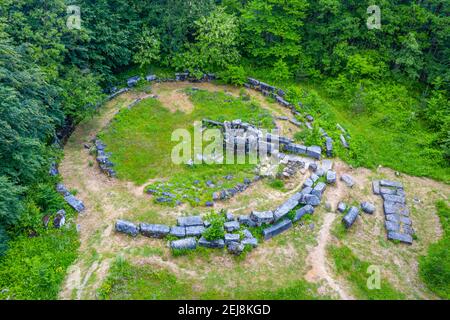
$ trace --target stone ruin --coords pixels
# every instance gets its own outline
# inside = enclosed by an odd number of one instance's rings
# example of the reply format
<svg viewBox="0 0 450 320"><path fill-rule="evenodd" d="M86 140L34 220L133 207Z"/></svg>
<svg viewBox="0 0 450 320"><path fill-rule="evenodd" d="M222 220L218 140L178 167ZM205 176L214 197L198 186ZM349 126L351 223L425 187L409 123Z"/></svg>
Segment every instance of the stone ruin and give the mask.
<svg viewBox="0 0 450 320"><path fill-rule="evenodd" d="M85 207L82 201L78 199L68 191L68 190L62 183L58 183L56 186L56 191L62 195L63 195L66 202L74 209L79 213L83 212L85 209Z"/></svg>
<svg viewBox="0 0 450 320"><path fill-rule="evenodd" d="M113 170L114 164L110 161L111 153L109 152L105 152L106 145L99 139L95 139L94 142L95 148L96 154L97 152L96 160L102 172L106 174L107 176L112 177L116 177L116 173L114 169Z"/></svg>
<svg viewBox="0 0 450 320"><path fill-rule="evenodd" d="M289 229L306 215L310 215L314 213L316 207L321 203L327 184L319 180L318 173L324 178L332 169L332 162L326 159L320 167L312 166L313 171L309 179L305 182L300 191L293 194L289 199L273 210L263 211L253 211L247 215L241 215L236 217L230 213L226 213L224 227L226 233L223 239L208 241L202 235L205 230L210 227L210 223L199 216L179 217L176 225L172 226L157 224L148 224L142 223L138 225L128 221L118 220L115 225L115 230L120 233L124 233L134 237L140 234L147 237L156 238L162 238L169 236L180 238L169 242L172 249L193 250L199 246L209 248L227 248L228 252L238 255L242 253L245 247L252 248L258 246L258 241L250 230L257 227L263 227L262 236L265 241L284 232Z"/></svg>
<svg viewBox="0 0 450 320"><path fill-rule="evenodd" d="M410 212L406 204L406 194L404 190L403 185L399 182L387 180L376 180L372 182L373 193L381 196L383 200L383 206L385 217L385 226L387 233L387 238L390 240L394 240L409 244L412 244L415 232L412 226L412 222L410 218Z"/></svg>

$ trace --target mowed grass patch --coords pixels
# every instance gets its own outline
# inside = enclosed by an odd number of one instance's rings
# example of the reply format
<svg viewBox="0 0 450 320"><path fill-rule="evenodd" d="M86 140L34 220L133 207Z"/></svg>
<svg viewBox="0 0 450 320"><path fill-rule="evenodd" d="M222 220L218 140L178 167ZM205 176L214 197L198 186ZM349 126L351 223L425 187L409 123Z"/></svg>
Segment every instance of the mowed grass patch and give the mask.
<svg viewBox="0 0 450 320"><path fill-rule="evenodd" d="M195 91L187 90L194 105L194 109L190 114L179 111L172 112L155 99L147 99L130 109L124 109L118 114L107 128L100 134L100 138L107 144L107 151L112 153L112 157L119 179L132 181L140 185L151 179L177 176L181 179L200 180L206 176L210 176L214 173L222 175L231 174L245 170L253 169L253 165L246 164L238 165L203 165L192 168L185 165L174 164L171 159L172 148L177 145L180 141L171 141L172 132L177 129L187 129L193 136L194 128L194 122L207 118L219 121L239 119L264 128L272 128L272 119L269 113L261 108L256 102L233 97L222 92Z"/></svg>

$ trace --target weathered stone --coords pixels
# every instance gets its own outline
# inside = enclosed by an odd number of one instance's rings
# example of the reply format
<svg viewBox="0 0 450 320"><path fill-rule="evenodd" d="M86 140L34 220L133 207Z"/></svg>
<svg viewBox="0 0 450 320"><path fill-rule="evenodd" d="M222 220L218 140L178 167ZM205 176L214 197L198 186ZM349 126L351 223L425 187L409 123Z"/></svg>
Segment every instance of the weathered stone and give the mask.
<svg viewBox="0 0 450 320"><path fill-rule="evenodd" d="M70 195L70 193L67 188L66 188L64 184L60 183L59 182L56 186L56 191L64 196L66 196Z"/></svg>
<svg viewBox="0 0 450 320"><path fill-rule="evenodd" d="M238 242L231 242L227 244L227 248L228 252L235 255L239 255L243 252L245 248L243 244Z"/></svg>
<svg viewBox="0 0 450 320"><path fill-rule="evenodd" d="M137 236L139 232L138 227L134 224L130 222L122 220L117 220L115 226L115 230L118 232L127 234L131 236L135 237Z"/></svg>
<svg viewBox="0 0 450 320"><path fill-rule="evenodd" d="M178 217L177 222L178 225L187 227L188 226L203 226L204 223L203 222L202 218L199 216L189 216L187 217Z"/></svg>
<svg viewBox="0 0 450 320"><path fill-rule="evenodd" d="M301 192L303 196L308 194L312 194L311 193L313 189L310 187L306 187L302 189Z"/></svg>
<svg viewBox="0 0 450 320"><path fill-rule="evenodd" d="M374 204L367 202L362 202L361 205L362 211L369 214L373 214L375 212L375 208Z"/></svg>
<svg viewBox="0 0 450 320"><path fill-rule="evenodd" d="M247 215L242 215L240 216L239 216L238 220L240 224L245 225L249 227L256 227L257 225L257 223L255 221L251 220L249 216Z"/></svg>
<svg viewBox="0 0 450 320"><path fill-rule="evenodd" d="M202 226L186 226L186 236L192 236L197 237L202 235L205 230L205 228L202 224Z"/></svg>
<svg viewBox="0 0 450 320"><path fill-rule="evenodd" d="M139 76L135 76L130 78L127 80L127 83L128 87L132 87L136 85L140 79L140 77Z"/></svg>
<svg viewBox="0 0 450 320"><path fill-rule="evenodd" d="M343 217L342 221L344 224L346 228L350 228L356 220L359 214L359 212L358 208L353 206L354 207L351 207L347 214Z"/></svg>
<svg viewBox="0 0 450 320"><path fill-rule="evenodd" d="M80 213L85 210L85 207L82 201L78 199L72 195L69 195L64 197L65 201L74 209L79 213Z"/></svg>
<svg viewBox="0 0 450 320"><path fill-rule="evenodd" d="M333 139L330 137L326 137L325 145L326 151L326 156L329 157L333 157Z"/></svg>
<svg viewBox="0 0 450 320"><path fill-rule="evenodd" d="M215 204L211 201L207 201L206 203L205 201L205 206L208 207L213 207L214 205Z"/></svg>
<svg viewBox="0 0 450 320"><path fill-rule="evenodd" d="M394 195L388 194L382 194L383 200L389 202L399 203L404 204L406 203L405 197L401 196Z"/></svg>
<svg viewBox="0 0 450 320"><path fill-rule="evenodd" d="M350 175L346 174L343 174L340 179L349 187L353 187L354 183L353 179Z"/></svg>
<svg viewBox="0 0 450 320"><path fill-rule="evenodd" d="M316 174L314 173L312 174L311 174L310 178L313 182L314 183L321 178Z"/></svg>
<svg viewBox="0 0 450 320"><path fill-rule="evenodd" d="M322 153L321 147L317 146L310 146L308 147L307 148L307 152L306 154L311 157L320 160L321 158L321 151Z"/></svg>
<svg viewBox="0 0 450 320"><path fill-rule="evenodd" d="M406 206L405 204L388 201L384 201L384 202L383 206L385 215L398 214L409 217L409 210Z"/></svg>
<svg viewBox="0 0 450 320"><path fill-rule="evenodd" d="M303 196L301 192L297 192L292 196L284 203L275 210L273 214L274 216L275 221L279 220L280 219L286 215L293 209L298 205Z"/></svg>
<svg viewBox="0 0 450 320"><path fill-rule="evenodd" d="M400 226L398 222L392 221L385 221L385 227L388 232L391 231L398 232L400 230Z"/></svg>
<svg viewBox="0 0 450 320"><path fill-rule="evenodd" d="M183 225L183 227L179 226L172 226L170 230L170 235L173 236L181 238L184 238L186 235L186 229Z"/></svg>
<svg viewBox="0 0 450 320"><path fill-rule="evenodd" d="M386 221L394 222L398 224L400 223L400 215L398 214L390 214L385 216Z"/></svg>
<svg viewBox="0 0 450 320"><path fill-rule="evenodd" d="M290 117L289 122L298 127L302 127L302 125L303 123L294 118L291 118Z"/></svg>
<svg viewBox="0 0 450 320"><path fill-rule="evenodd" d="M311 178L307 178L304 183L303 186L304 187L311 187L315 184L314 183Z"/></svg>
<svg viewBox="0 0 450 320"><path fill-rule="evenodd" d="M315 210L313 206L309 205L307 205L297 210L295 215L293 219L293 222L295 222L301 219L304 215L309 214L313 214Z"/></svg>
<svg viewBox="0 0 450 320"><path fill-rule="evenodd" d="M337 211L341 213L344 213L347 208L347 205L343 202L339 202L337 207Z"/></svg>
<svg viewBox="0 0 450 320"><path fill-rule="evenodd" d="M323 161L322 159L321 165L320 167L326 172L332 170L333 168L333 161L328 159L324 159Z"/></svg>
<svg viewBox="0 0 450 320"><path fill-rule="evenodd" d="M315 174L320 177L324 176L326 172L322 169L324 168L319 167L316 171Z"/></svg>
<svg viewBox="0 0 450 320"><path fill-rule="evenodd" d="M252 233L247 229L245 229L242 231L244 238L245 239L252 238L254 237Z"/></svg>
<svg viewBox="0 0 450 320"><path fill-rule="evenodd" d="M311 162L308 167L311 171L315 172L316 171L318 167L316 163L315 162Z"/></svg>
<svg viewBox="0 0 450 320"><path fill-rule="evenodd" d="M327 171L326 175L326 179L328 184L334 184L336 181L337 177L336 172L330 170L328 171Z"/></svg>
<svg viewBox="0 0 450 320"><path fill-rule="evenodd" d="M398 232L389 231L387 235L387 238L390 240L395 240L409 244L412 244L413 240L411 235L398 233Z"/></svg>
<svg viewBox="0 0 450 320"><path fill-rule="evenodd" d="M403 187L402 183L394 181L386 180L380 180L380 186L386 187L399 188L403 188Z"/></svg>
<svg viewBox="0 0 450 320"><path fill-rule="evenodd" d="M240 235L238 234L226 233L225 236L225 243L228 244L231 242L239 242L240 240Z"/></svg>
<svg viewBox="0 0 450 320"><path fill-rule="evenodd" d="M238 221L229 221L224 223L224 227L227 232L231 232L236 231L240 229L240 225Z"/></svg>
<svg viewBox="0 0 450 320"><path fill-rule="evenodd" d="M56 176L60 173L59 172L57 168L57 164L54 162L52 163L51 163L49 171L49 175L52 176Z"/></svg>
<svg viewBox="0 0 450 320"><path fill-rule="evenodd" d="M320 204L320 198L315 195L310 194L306 194L301 201L308 205L317 206Z"/></svg>
<svg viewBox="0 0 450 320"><path fill-rule="evenodd" d="M198 245L203 247L210 248L215 248L220 249L225 247L225 243L223 239L214 240L210 241L207 240L203 237L201 237L198 242Z"/></svg>
<svg viewBox="0 0 450 320"><path fill-rule="evenodd" d="M55 228L61 228L65 223L65 218L66 214L65 210L62 209L57 212L55 217L53 221L53 224Z"/></svg>
<svg viewBox="0 0 450 320"><path fill-rule="evenodd" d="M411 225L408 225L404 224L403 226L402 224L402 229L403 233L409 235L413 236L415 233L415 232Z"/></svg>
<svg viewBox="0 0 450 320"><path fill-rule="evenodd" d="M147 75L146 77L146 81L150 82L153 81L157 80L157 76L155 75Z"/></svg>
<svg viewBox="0 0 450 320"><path fill-rule="evenodd" d="M343 147L348 149L349 147L349 145L344 136L344 135L341 134L340 137L341 145L342 143Z"/></svg>
<svg viewBox="0 0 450 320"><path fill-rule="evenodd" d="M412 222L410 218L403 216L399 216L400 222L405 225L412 225Z"/></svg>
<svg viewBox="0 0 450 320"><path fill-rule="evenodd" d="M270 227L263 230L263 236L265 240L267 240L287 230L291 227L292 227L292 221L288 219L279 222Z"/></svg>
<svg viewBox="0 0 450 320"><path fill-rule="evenodd" d="M308 115L305 116L305 119L310 122L313 122L314 121L314 117L313 116L308 114Z"/></svg>
<svg viewBox="0 0 450 320"><path fill-rule="evenodd" d="M312 195L316 195L319 199L321 198L326 188L326 184L322 182L319 182L314 188L312 192L311 193Z"/></svg>
<svg viewBox="0 0 450 320"><path fill-rule="evenodd" d="M156 224L150 224L142 223L139 225L140 233L143 235L147 237L158 238L163 238L168 235L170 231L170 227L166 225Z"/></svg>
<svg viewBox="0 0 450 320"><path fill-rule="evenodd" d="M246 238L241 241L241 244L245 246L250 246L254 248L258 246L258 240L255 238Z"/></svg>
<svg viewBox="0 0 450 320"><path fill-rule="evenodd" d="M234 215L230 212L226 212L225 217L226 221L231 221L235 220L235 219Z"/></svg>
<svg viewBox="0 0 450 320"><path fill-rule="evenodd" d="M380 194L396 195L397 193L397 189L394 189L386 187L380 187L379 192L380 190Z"/></svg>
<svg viewBox="0 0 450 320"><path fill-rule="evenodd" d="M284 150L288 151L293 153L300 154L304 155L307 154L307 147L305 146L291 143L284 146Z"/></svg>
<svg viewBox="0 0 450 320"><path fill-rule="evenodd" d="M250 215L250 219L255 222L259 225L264 224L262 223L268 224L272 223L274 220L274 213L271 211L261 211L263 212L256 211L252 211Z"/></svg>
<svg viewBox="0 0 450 320"><path fill-rule="evenodd" d="M372 189L374 194L376 195L380 195L380 187L379 180L376 180L372 181Z"/></svg>
<svg viewBox="0 0 450 320"><path fill-rule="evenodd" d="M177 240L171 241L170 243L170 247L174 250L195 250L197 246L197 242L196 238L190 237L192 238L188 238Z"/></svg>
<svg viewBox="0 0 450 320"><path fill-rule="evenodd" d="M45 215L42 219L43 226L46 228L47 228L50 221L51 216L49 215Z"/></svg>

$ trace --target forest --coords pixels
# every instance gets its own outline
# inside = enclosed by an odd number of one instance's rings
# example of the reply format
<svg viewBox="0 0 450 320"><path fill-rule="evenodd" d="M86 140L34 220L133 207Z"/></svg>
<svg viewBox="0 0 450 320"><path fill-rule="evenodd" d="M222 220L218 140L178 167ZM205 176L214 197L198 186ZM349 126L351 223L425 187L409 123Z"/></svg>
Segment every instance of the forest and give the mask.
<svg viewBox="0 0 450 320"><path fill-rule="evenodd" d="M199 78L208 73L217 74L223 83L241 87L250 75L286 88L288 100L302 97L323 128L331 130L337 119L347 124L353 135L351 149L338 155L354 167L376 168L380 165L415 176L431 178L448 185L450 179L450 2L441 0L341 0L95 0L66 1L62 0L0 0L0 256L0 289L7 287L20 299L55 299L67 269L76 258L79 244L75 227L63 233L42 228L42 217L63 207L74 217L74 212L53 187L61 178L48 175L52 163L58 163L64 156L62 148L76 125L96 114L113 87L123 87L128 77L156 72L169 73L186 71ZM368 28L368 20L373 14L366 9L374 3L381 8L380 28ZM320 134L314 129L311 133L301 134L301 138L313 143ZM447 299L449 293L440 283L438 291ZM441 250L439 254L448 259L448 252ZM445 204L440 203L441 212L445 212ZM309 90L297 89L300 83ZM428 269L435 266L428 261ZM80 7L79 16L74 7Z"/></svg>

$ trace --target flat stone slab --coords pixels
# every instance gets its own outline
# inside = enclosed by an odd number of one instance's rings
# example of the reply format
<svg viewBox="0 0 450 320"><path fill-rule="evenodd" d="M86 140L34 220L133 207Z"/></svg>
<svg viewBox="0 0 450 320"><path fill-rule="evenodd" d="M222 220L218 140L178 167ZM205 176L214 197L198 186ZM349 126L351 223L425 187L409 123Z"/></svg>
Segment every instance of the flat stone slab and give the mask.
<svg viewBox="0 0 450 320"><path fill-rule="evenodd" d="M357 218L359 214L359 211L357 207L353 206L354 207L351 207L348 213L343 217L342 221L344 224L346 228L350 228L353 225Z"/></svg>
<svg viewBox="0 0 450 320"><path fill-rule="evenodd" d="M320 198L315 195L311 194L307 194L303 196L302 203L313 206L318 206L320 203Z"/></svg>
<svg viewBox="0 0 450 320"><path fill-rule="evenodd" d="M225 247L225 243L223 239L221 239L210 241L207 240L203 237L201 237L198 242L198 245L204 247L209 248L213 248L220 249Z"/></svg>
<svg viewBox="0 0 450 320"><path fill-rule="evenodd" d="M312 195L316 195L319 198L321 198L326 188L326 184L322 182L319 182L314 188L312 192L311 193Z"/></svg>
<svg viewBox="0 0 450 320"><path fill-rule="evenodd" d="M258 240L255 238L247 238L243 240L242 239L241 244L243 244L245 246L250 246L254 248L258 246Z"/></svg>
<svg viewBox="0 0 450 320"><path fill-rule="evenodd" d="M405 198L404 196L400 196L388 194L382 194L383 200L387 202L391 202L405 204L406 202Z"/></svg>
<svg viewBox="0 0 450 320"><path fill-rule="evenodd" d="M315 210L313 206L309 205L307 205L297 210L295 215L293 219L293 222L295 222L301 219L304 215L309 214L313 214Z"/></svg>
<svg viewBox="0 0 450 320"><path fill-rule="evenodd" d="M315 159L321 160L321 155L322 151L321 147L317 146L309 146L308 148L307 146L307 150L306 154L311 157Z"/></svg>
<svg viewBox="0 0 450 320"><path fill-rule="evenodd" d="M177 240L171 241L170 243L170 247L175 250L195 250L197 246L197 242L196 238L190 237L192 238L188 238Z"/></svg>
<svg viewBox="0 0 450 320"><path fill-rule="evenodd" d="M354 182L353 178L349 175L347 174L343 174L340 179L349 187L353 187L354 183Z"/></svg>
<svg viewBox="0 0 450 320"><path fill-rule="evenodd" d="M403 234L398 232L389 231L387 235L388 240L396 240L404 243L411 244L412 244L413 240L412 236L407 234Z"/></svg>
<svg viewBox="0 0 450 320"><path fill-rule="evenodd" d="M399 188L403 188L403 187L402 183L396 181L386 180L380 180L380 186L387 187Z"/></svg>
<svg viewBox="0 0 450 320"><path fill-rule="evenodd" d="M225 239L225 243L227 244L231 242L239 242L240 240L240 235L238 234L226 233L224 239Z"/></svg>
<svg viewBox="0 0 450 320"><path fill-rule="evenodd" d="M291 227L292 227L292 221L288 219L281 221L270 227L263 230L263 236L265 240L267 240L287 230Z"/></svg>
<svg viewBox="0 0 450 320"><path fill-rule="evenodd" d="M190 216L186 217L178 217L177 220L177 224L180 226L186 226L184 227L193 226L202 226L204 225L203 220L200 216Z"/></svg>
<svg viewBox="0 0 450 320"><path fill-rule="evenodd" d="M397 232L400 230L400 224L398 222L392 221L385 221L385 227L388 232L392 231Z"/></svg>
<svg viewBox="0 0 450 320"><path fill-rule="evenodd" d="M379 193L383 195L385 194L392 195L396 195L397 193L397 189L390 188L386 187L380 187L379 189Z"/></svg>
<svg viewBox="0 0 450 320"><path fill-rule="evenodd" d="M275 210L273 215L274 215L275 222L276 221L287 215L288 213L298 205L303 196L302 192L297 192L292 196L284 203Z"/></svg>
<svg viewBox="0 0 450 320"><path fill-rule="evenodd" d="M201 226L190 226L186 227L186 236L192 236L197 237L201 236L204 231L205 231L205 227L203 225Z"/></svg>
<svg viewBox="0 0 450 320"><path fill-rule="evenodd" d="M182 238L186 237L186 229L185 227L177 226L172 226L170 230L170 235L177 237Z"/></svg>
<svg viewBox="0 0 450 320"><path fill-rule="evenodd" d="M383 206L385 215L398 214L409 217L409 210L406 206L405 204L401 203L388 201L384 201Z"/></svg>
<svg viewBox="0 0 450 320"><path fill-rule="evenodd" d="M227 232L231 232L236 231L240 229L240 225L238 221L229 221L224 223L224 227Z"/></svg>
<svg viewBox="0 0 450 320"><path fill-rule="evenodd" d="M259 225L264 223L268 224L273 222L274 220L274 213L271 211L252 211L251 215L250 213L250 218Z"/></svg>
<svg viewBox="0 0 450 320"><path fill-rule="evenodd" d="M127 234L131 236L135 237L138 235L139 231L138 227L134 224L130 222L123 220L117 220L115 226L115 230L118 232Z"/></svg>
<svg viewBox="0 0 450 320"><path fill-rule="evenodd" d="M170 227L166 225L156 224L148 224L142 223L139 225L140 233L143 235L148 237L157 238L162 238L168 235L170 231Z"/></svg>
<svg viewBox="0 0 450 320"><path fill-rule="evenodd" d="M74 196L70 194L70 195L64 197L65 201L74 209L79 213L83 212L85 209L85 207L82 201L78 199Z"/></svg>

